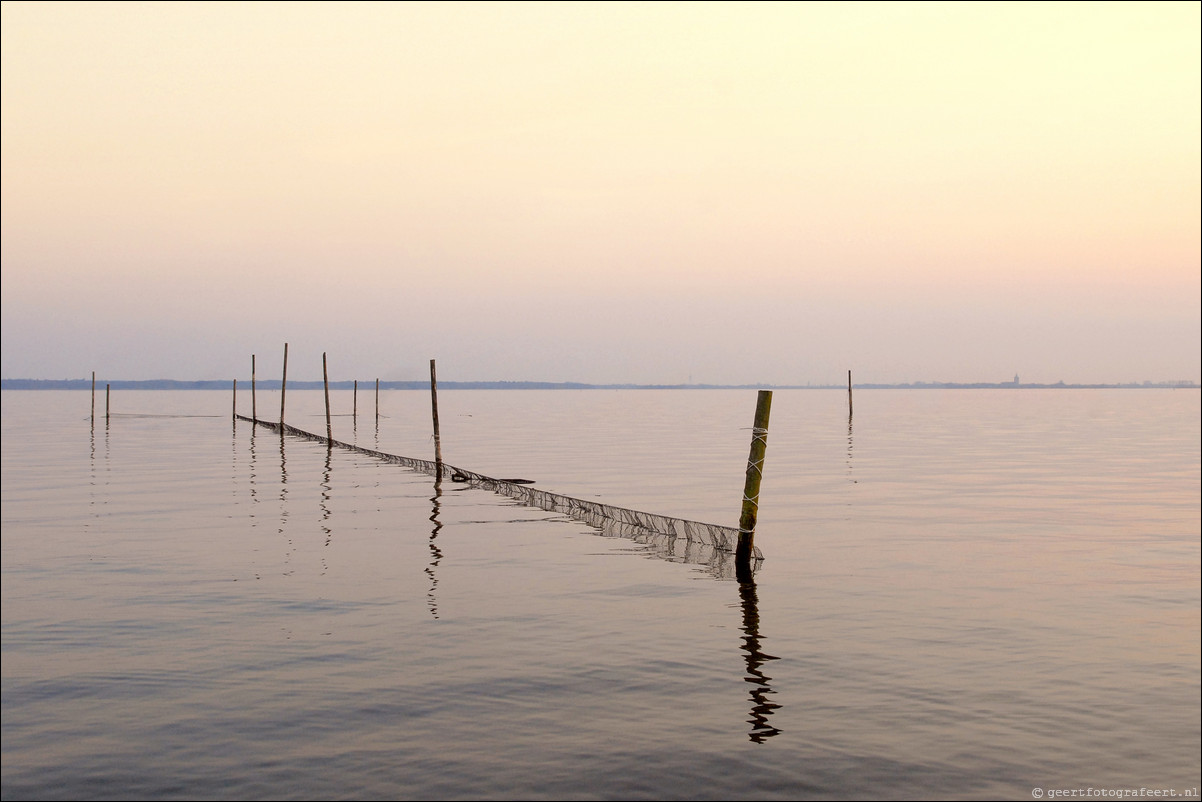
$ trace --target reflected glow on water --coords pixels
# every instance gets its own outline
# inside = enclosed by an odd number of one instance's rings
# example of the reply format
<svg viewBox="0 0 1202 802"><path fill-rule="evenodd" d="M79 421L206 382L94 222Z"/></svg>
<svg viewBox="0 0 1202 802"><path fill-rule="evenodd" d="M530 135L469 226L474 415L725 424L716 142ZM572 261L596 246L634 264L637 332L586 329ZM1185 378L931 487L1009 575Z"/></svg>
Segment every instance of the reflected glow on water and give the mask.
<svg viewBox="0 0 1202 802"><path fill-rule="evenodd" d="M841 392L776 393L756 541L767 558L751 578L684 544L603 537L581 523L359 455L229 422L227 398L215 393L129 392L114 400L127 415L91 421L85 393L3 393L3 798L387 797L590 798L1029 798L1031 787L1196 787L1199 768L1199 396L1197 391L857 391L854 425ZM443 451L449 462L492 475L532 477L547 491L728 526L737 519L754 391L458 392L440 393ZM385 391L377 421L336 414L334 437L386 452L432 459L427 395ZM324 432L321 392L290 392L290 423ZM350 392L331 396L340 413L354 403Z"/></svg>

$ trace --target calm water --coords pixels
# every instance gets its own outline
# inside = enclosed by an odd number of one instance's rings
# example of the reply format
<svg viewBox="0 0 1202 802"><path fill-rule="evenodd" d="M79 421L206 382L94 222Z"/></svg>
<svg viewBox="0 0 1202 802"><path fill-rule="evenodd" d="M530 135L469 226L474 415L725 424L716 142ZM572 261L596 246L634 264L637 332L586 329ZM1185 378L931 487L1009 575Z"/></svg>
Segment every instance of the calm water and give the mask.
<svg viewBox="0 0 1202 802"><path fill-rule="evenodd" d="M749 584L480 490L465 490L391 464L231 423L228 394L132 392L113 394L114 419L90 423L87 392L3 392L2 795L4 799L602 798L1032 798L1032 789L1198 789L1200 757L1200 393L1195 390L858 391L850 422L844 392L778 390L774 399L757 542L767 558ZM450 463L491 475L530 478L547 490L685 518L735 525L756 397L753 391L461 391L440 393L443 454ZM334 437L405 456L433 457L427 394L383 392L378 426L371 397L335 394ZM288 422L324 433L320 392L289 392ZM279 395L258 393L259 416L278 419Z"/></svg>

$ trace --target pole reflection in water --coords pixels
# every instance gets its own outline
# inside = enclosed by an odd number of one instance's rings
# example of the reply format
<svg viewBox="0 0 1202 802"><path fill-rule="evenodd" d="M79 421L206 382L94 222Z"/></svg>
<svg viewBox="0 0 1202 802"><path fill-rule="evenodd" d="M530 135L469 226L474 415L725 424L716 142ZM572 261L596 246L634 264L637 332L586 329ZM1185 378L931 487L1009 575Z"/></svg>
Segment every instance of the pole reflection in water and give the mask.
<svg viewBox="0 0 1202 802"><path fill-rule="evenodd" d="M106 416L104 430L104 446L103 467L106 475L104 485L108 485L111 477L109 475L112 469L111 460L110 424L107 414Z"/></svg>
<svg viewBox="0 0 1202 802"><path fill-rule="evenodd" d="M252 504L250 512L251 524L252 528L258 526L257 515L253 507L259 502L257 491L256 441L256 431L258 427L252 424L250 431L249 448L249 491Z"/></svg>
<svg viewBox="0 0 1202 802"><path fill-rule="evenodd" d="M238 503L241 487L240 477L242 473L239 469L239 461L240 453L238 445L238 418L234 416L233 423L231 441L231 481L233 489L233 494L234 504Z"/></svg>
<svg viewBox="0 0 1202 802"><path fill-rule="evenodd" d="M425 569L425 573L429 576L431 584L427 594L430 613L436 619L438 618L437 601L435 592L438 582L435 571L443 556L436 543L437 536L443 524L439 521L441 489L441 478L436 478L434 485L434 494L430 499L432 506L432 513L429 519L433 524L429 540L429 547L431 555L431 561Z"/></svg>
<svg viewBox="0 0 1202 802"><path fill-rule="evenodd" d="M740 648L746 652L747 675L744 680L754 686L750 692L751 711L749 739L756 743L762 743L767 739L780 733L780 730L770 725L767 720L781 705L770 702L767 698L775 692L769 684L771 678L761 671L761 666L766 662L780 658L763 653L760 646L758 601L753 571L740 569L737 576L743 616L743 643Z"/></svg>
<svg viewBox="0 0 1202 802"><path fill-rule="evenodd" d="M853 438L853 421L852 414L849 410L847 434L847 461L846 459L848 479L852 484L857 482L852 476Z"/></svg>
<svg viewBox="0 0 1202 802"><path fill-rule="evenodd" d="M294 549L291 540L286 533L286 526L288 517L287 502L287 495L286 442L286 435L281 430L280 441L280 464L281 468L280 489L280 524L277 532L283 537L286 545L284 557L285 570L284 575L289 576L293 574L293 570L289 567Z"/></svg>
<svg viewBox="0 0 1202 802"><path fill-rule="evenodd" d="M93 516L99 515L96 511L97 465L96 467L96 443L95 420L94 413L90 425L90 490L89 509Z"/></svg>
<svg viewBox="0 0 1202 802"><path fill-rule="evenodd" d="M325 535L324 546L328 548L332 539L332 530L328 524L331 514L329 503L332 492L331 480L333 448L331 444L327 449L321 485L321 496L319 504L322 512L320 526ZM328 569L325 556L321 558L323 576Z"/></svg>

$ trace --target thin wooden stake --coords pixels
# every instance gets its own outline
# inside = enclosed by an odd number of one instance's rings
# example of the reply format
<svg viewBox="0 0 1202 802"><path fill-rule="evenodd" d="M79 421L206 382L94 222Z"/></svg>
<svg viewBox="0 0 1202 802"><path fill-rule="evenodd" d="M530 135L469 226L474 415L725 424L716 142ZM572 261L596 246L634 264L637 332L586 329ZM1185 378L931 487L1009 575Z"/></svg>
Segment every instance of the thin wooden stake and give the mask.
<svg viewBox="0 0 1202 802"><path fill-rule="evenodd" d="M233 381L232 408L232 419L236 421L237 415L237 381L235 377Z"/></svg>
<svg viewBox="0 0 1202 802"><path fill-rule="evenodd" d="M375 381L375 419L378 426L379 414L379 380L378 377Z"/></svg>
<svg viewBox="0 0 1202 802"><path fill-rule="evenodd" d="M105 416L106 424L108 423L110 416L110 391L111 385L106 383L106 407Z"/></svg>
<svg viewBox="0 0 1202 802"><path fill-rule="evenodd" d="M754 533L758 512L759 493L765 454L772 395L772 391L762 390L758 393L752 439L746 472L744 494L739 525L739 532L736 550L736 566L740 563L749 564L754 550Z"/></svg>
<svg viewBox="0 0 1202 802"><path fill-rule="evenodd" d="M436 365L434 359L430 359L430 366L433 428L436 462L438 465L438 475L441 479L441 469L442 457L440 441L440 435L437 396Z"/></svg>
<svg viewBox="0 0 1202 802"><path fill-rule="evenodd" d="M353 387L353 421L357 423L357 380L354 380Z"/></svg>
<svg viewBox="0 0 1202 802"><path fill-rule="evenodd" d="M281 386L281 410L280 414L281 434L283 434L282 428L284 424L285 401L288 351L288 343L284 343L283 368Z"/></svg>
<svg viewBox="0 0 1202 802"><path fill-rule="evenodd" d="M252 354L252 421L257 422L256 382L256 378L255 355Z"/></svg>
<svg viewBox="0 0 1202 802"><path fill-rule="evenodd" d="M853 410L852 387L852 371L848 369L848 394L849 414L849 418L851 415Z"/></svg>
<svg viewBox="0 0 1202 802"><path fill-rule="evenodd" d="M94 423L95 415L95 371L92 372L91 389L91 419Z"/></svg>
<svg viewBox="0 0 1202 802"><path fill-rule="evenodd" d="M332 432L329 393L329 388L327 366L326 353L323 351L323 376L325 403L325 411L327 427L327 442L332 445Z"/></svg>

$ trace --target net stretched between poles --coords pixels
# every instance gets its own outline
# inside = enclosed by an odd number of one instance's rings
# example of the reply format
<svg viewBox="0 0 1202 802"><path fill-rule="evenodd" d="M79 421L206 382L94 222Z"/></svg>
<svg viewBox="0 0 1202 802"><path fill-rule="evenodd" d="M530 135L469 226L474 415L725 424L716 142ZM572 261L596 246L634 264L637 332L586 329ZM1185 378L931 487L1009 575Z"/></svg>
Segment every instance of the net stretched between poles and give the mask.
<svg viewBox="0 0 1202 802"><path fill-rule="evenodd" d="M710 556L706 562L721 561L721 554L734 554L739 532L737 528L687 520L580 499L534 488L525 482L491 477L448 464L386 453L334 440L289 425L237 415L238 419L256 424L281 433L374 457L383 461L402 465L438 478L496 492L531 507L561 514L599 529L603 535L629 538L654 545L662 552L673 553L672 544L680 539L688 545L684 552L699 556L699 551ZM763 559L757 547L752 555L756 561Z"/></svg>

